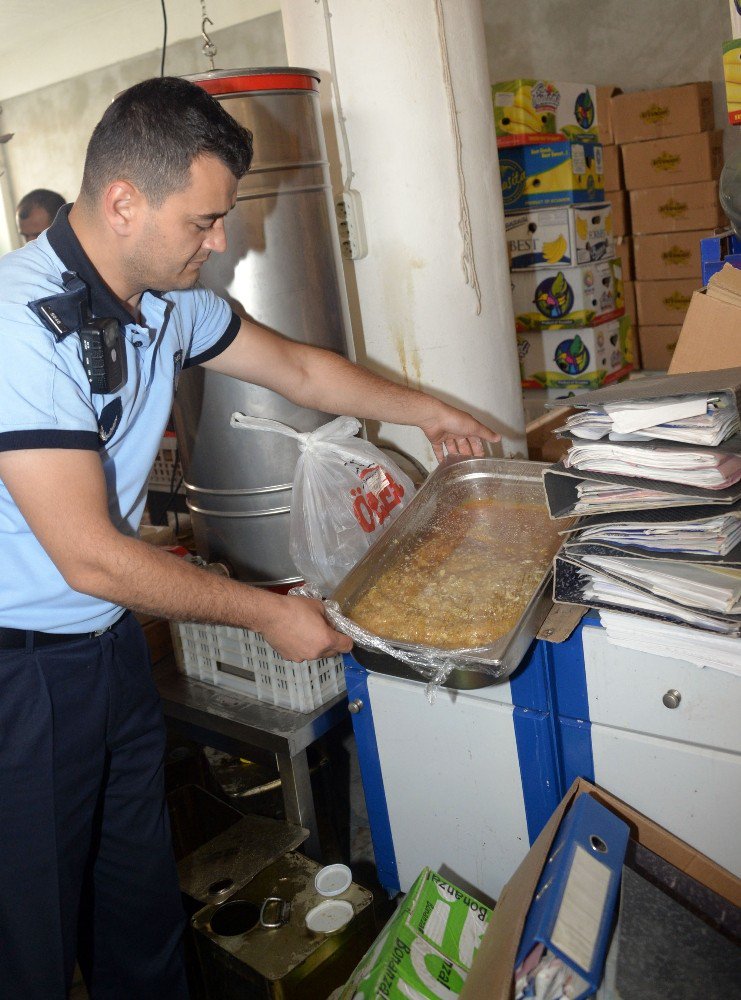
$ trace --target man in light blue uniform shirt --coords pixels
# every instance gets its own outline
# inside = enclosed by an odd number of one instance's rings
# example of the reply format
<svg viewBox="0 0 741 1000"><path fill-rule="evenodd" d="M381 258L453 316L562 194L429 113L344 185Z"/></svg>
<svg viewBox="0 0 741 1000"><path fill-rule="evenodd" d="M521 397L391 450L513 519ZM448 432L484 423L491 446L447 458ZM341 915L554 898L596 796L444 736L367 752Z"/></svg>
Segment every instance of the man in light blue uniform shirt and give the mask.
<svg viewBox="0 0 741 1000"><path fill-rule="evenodd" d="M350 650L351 641L328 624L319 601L280 595L211 574L137 540L148 476L167 423L179 372L194 363L271 389L308 408L420 426L441 458L443 451L482 455L482 441L499 437L468 414L420 392L394 384L332 353L293 342L233 314L225 301L196 285L202 263L226 247L223 219L235 203L238 179L249 169L252 137L199 87L166 77L133 86L110 105L90 139L80 195L36 241L0 260L0 495L0 804L0 997L20 995L26 1000L64 1000L78 959L93 1000L166 1000L187 997L179 943L184 921L164 804L162 773L164 728L145 641L130 609L165 618L247 627L261 632L282 657L300 661ZM89 329L101 331L108 366L101 370Z"/></svg>

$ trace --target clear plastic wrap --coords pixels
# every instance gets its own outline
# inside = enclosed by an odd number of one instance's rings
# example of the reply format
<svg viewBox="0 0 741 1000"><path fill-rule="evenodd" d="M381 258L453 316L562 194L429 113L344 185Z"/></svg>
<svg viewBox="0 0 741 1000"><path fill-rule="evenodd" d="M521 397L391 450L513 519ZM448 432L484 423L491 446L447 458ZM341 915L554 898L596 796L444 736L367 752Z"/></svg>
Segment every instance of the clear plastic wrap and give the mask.
<svg viewBox="0 0 741 1000"><path fill-rule="evenodd" d="M438 687L444 684L452 672L461 667L461 661L470 650L409 650L400 648L362 628L342 614L338 603L330 599L324 599L316 587L306 585L290 589L290 595L307 597L322 600L326 616L335 629L349 636L355 643L365 649L389 655L413 668L422 678L428 682L427 691L428 698L433 701Z"/></svg>

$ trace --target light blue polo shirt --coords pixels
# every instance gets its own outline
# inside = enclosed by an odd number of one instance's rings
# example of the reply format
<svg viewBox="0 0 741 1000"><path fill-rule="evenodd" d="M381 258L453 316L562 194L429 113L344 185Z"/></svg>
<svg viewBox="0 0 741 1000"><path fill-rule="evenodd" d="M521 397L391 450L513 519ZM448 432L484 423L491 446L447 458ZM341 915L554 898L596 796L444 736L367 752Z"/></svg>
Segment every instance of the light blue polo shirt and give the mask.
<svg viewBox="0 0 741 1000"><path fill-rule="evenodd" d="M61 210L52 226L36 240L0 259L0 451L40 448L90 449L99 452L107 483L110 519L120 532L136 536L146 499L147 480L168 422L180 370L218 356L238 333L240 321L224 300L204 288L167 292L145 292L140 303L142 323L138 325L105 286L70 227L67 207ZM0 479L0 626L65 633L94 631L111 625L123 612L119 606L71 590L36 539ZM74 271L90 288L93 316L119 318L124 330L127 378L119 392L93 395L82 362L80 339L75 332L58 341L28 306L29 301L64 293L62 273ZM49 482L46 487L53 492L56 484Z"/></svg>

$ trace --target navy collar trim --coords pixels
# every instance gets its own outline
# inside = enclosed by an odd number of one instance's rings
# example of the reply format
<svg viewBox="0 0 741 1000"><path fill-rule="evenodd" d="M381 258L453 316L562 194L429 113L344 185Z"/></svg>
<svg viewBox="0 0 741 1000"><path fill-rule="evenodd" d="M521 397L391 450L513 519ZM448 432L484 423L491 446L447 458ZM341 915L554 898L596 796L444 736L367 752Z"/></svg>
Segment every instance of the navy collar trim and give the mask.
<svg viewBox="0 0 741 1000"><path fill-rule="evenodd" d="M134 318L113 294L103 280L86 254L71 226L68 218L71 205L67 205L60 210L46 235L53 250L61 260L67 270L74 271L90 288L92 314L96 317L116 317L124 327L136 323Z"/></svg>

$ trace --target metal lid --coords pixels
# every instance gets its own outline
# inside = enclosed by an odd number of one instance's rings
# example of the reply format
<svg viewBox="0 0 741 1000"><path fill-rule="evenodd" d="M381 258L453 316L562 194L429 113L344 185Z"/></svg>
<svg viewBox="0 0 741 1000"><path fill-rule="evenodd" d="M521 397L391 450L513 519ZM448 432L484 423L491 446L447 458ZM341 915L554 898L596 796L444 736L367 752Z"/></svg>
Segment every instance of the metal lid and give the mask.
<svg viewBox="0 0 741 1000"><path fill-rule="evenodd" d="M283 91L292 91L301 90L318 92L320 77L316 71L309 69L289 67L265 67L227 70L215 70L200 74L190 75L183 78L200 86L213 96L250 92Z"/></svg>
<svg viewBox="0 0 741 1000"><path fill-rule="evenodd" d="M305 919L306 927L315 933L330 934L340 930L350 922L354 915L354 910L352 904L346 900L328 900L323 901L308 912Z"/></svg>
<svg viewBox="0 0 741 1000"><path fill-rule="evenodd" d="M350 869L343 864L333 864L322 868L317 872L314 881L317 892L321 895L327 897L337 896L346 891L352 882L352 874Z"/></svg>

